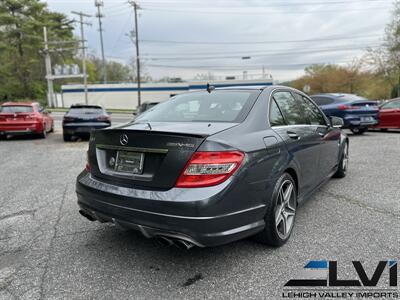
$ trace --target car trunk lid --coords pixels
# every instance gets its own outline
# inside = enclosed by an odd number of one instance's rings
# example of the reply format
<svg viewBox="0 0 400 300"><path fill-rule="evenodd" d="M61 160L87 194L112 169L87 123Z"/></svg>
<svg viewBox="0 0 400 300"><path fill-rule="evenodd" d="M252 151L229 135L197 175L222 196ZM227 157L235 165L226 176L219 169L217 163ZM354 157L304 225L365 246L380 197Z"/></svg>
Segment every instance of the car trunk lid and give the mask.
<svg viewBox="0 0 400 300"><path fill-rule="evenodd" d="M237 125L237 123L199 122L190 123L180 122L175 123L165 122L152 122L150 123L133 123L106 130L96 131L89 152L89 158L92 168L91 172L94 176L111 181L115 184L132 187L143 188L169 189L173 187L185 166L193 154L207 137Z"/></svg>

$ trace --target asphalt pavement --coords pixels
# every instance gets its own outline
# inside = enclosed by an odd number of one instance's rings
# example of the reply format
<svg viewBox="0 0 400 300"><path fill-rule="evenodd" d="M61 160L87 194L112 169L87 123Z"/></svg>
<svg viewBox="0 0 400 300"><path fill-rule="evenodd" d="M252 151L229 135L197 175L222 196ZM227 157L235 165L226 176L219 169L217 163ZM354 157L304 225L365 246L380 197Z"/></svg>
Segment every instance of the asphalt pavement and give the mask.
<svg viewBox="0 0 400 300"><path fill-rule="evenodd" d="M400 133L369 132L362 136L350 136L350 168L346 179L333 179L299 209L293 234L288 243L279 249L267 247L249 239L214 248L193 248L187 251L172 247L165 247L135 232L121 231L112 225L90 222L79 215L74 189L75 179L84 166L87 141L64 143L57 123L56 132L48 136L46 140L31 138L16 138L0 142L0 299L243 299L281 299L284 285L288 280L297 277L308 260L338 260L340 276L355 276L351 264L352 260L361 260L369 273L373 271L379 260L399 259L400 213Z"/></svg>

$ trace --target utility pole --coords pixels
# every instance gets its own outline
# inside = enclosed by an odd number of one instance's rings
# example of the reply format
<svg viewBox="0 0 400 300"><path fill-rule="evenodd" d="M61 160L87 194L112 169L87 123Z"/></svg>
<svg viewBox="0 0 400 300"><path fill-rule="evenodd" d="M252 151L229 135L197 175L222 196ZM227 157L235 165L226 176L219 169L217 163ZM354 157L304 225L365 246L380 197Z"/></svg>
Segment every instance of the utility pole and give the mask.
<svg viewBox="0 0 400 300"><path fill-rule="evenodd" d="M85 74L61 74L63 75L55 74L53 75L51 63L51 58L50 54L54 52L59 53L67 51L74 51L80 47L76 45L76 40L53 41L49 41L47 33L47 27L43 27L44 43L44 48L42 52L45 56L46 78L48 85L48 91L47 95L48 101L48 107L55 107L56 103L56 98L54 92L53 84L54 80L60 79L79 78L83 78Z"/></svg>
<svg viewBox="0 0 400 300"><path fill-rule="evenodd" d="M53 107L54 103L54 92L53 81L50 77L52 74L51 59L49 51L47 33L47 27L43 27L44 43L45 64L46 70L46 74L48 89L47 97L48 103L48 107Z"/></svg>
<svg viewBox="0 0 400 300"><path fill-rule="evenodd" d="M103 82L103 83L107 83L107 69L104 51L103 36L102 22L101 20L104 16L101 12L100 7L104 6L103 0L95 0L95 5L97 8L97 12L96 17L98 18L99 26L100 40L101 46L102 62Z"/></svg>
<svg viewBox="0 0 400 300"><path fill-rule="evenodd" d="M142 105L141 104L141 86L140 69L140 65L139 48L138 25L138 21L137 10L140 9L140 8L135 1L130 0L127 2L133 6L134 10L135 24L135 28L134 33L133 30L131 35L133 38L133 32L135 35L136 57L136 61L137 77L137 81L138 101L138 106Z"/></svg>
<svg viewBox="0 0 400 300"><path fill-rule="evenodd" d="M87 80L86 59L86 51L85 42L84 29L84 25L91 25L91 23L85 22L84 22L83 18L86 17L91 17L91 15L85 14L82 12L76 12L72 11L71 13L79 16L80 18L79 22L80 24L81 41L82 51L82 69L84 77L83 79L84 81L85 102L85 104L88 104L88 97Z"/></svg>

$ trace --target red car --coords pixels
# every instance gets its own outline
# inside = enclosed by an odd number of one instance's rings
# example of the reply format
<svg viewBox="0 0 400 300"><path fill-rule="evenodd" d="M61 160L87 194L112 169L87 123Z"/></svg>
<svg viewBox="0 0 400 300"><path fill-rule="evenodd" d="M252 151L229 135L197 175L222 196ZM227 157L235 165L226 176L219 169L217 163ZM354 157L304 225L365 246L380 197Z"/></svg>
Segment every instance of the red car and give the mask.
<svg viewBox="0 0 400 300"><path fill-rule="evenodd" d="M391 100L383 104L379 107L379 124L375 126L375 128L379 128L382 130L393 129L400 129L400 98L395 98L397 99Z"/></svg>
<svg viewBox="0 0 400 300"><path fill-rule="evenodd" d="M45 138L48 132L52 132L54 129L54 120L46 110L37 102L10 102L0 105L0 139L4 139L9 135L36 134L43 138Z"/></svg>

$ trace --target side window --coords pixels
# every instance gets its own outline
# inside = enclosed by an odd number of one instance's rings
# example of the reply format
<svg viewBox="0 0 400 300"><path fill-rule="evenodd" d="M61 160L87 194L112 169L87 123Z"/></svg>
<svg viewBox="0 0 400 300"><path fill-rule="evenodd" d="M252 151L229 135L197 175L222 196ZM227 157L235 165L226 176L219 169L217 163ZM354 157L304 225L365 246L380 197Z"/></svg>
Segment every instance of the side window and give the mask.
<svg viewBox="0 0 400 300"><path fill-rule="evenodd" d="M297 104L297 102L290 92L285 92L276 92L273 96L279 108L282 113L284 118L288 125L294 125L307 124L307 120L304 116L301 106Z"/></svg>
<svg viewBox="0 0 400 300"><path fill-rule="evenodd" d="M395 101L387 103L382 106L383 109L393 109L400 108L400 101Z"/></svg>
<svg viewBox="0 0 400 300"><path fill-rule="evenodd" d="M317 107L307 98L302 95L295 93L295 95L297 99L302 106L304 110L306 117L311 125L321 125L325 126L326 122L324 117Z"/></svg>
<svg viewBox="0 0 400 300"><path fill-rule="evenodd" d="M274 99L272 97L270 104L270 111L269 118L271 127L272 126L282 126L286 125L286 123L279 108L278 107Z"/></svg>

